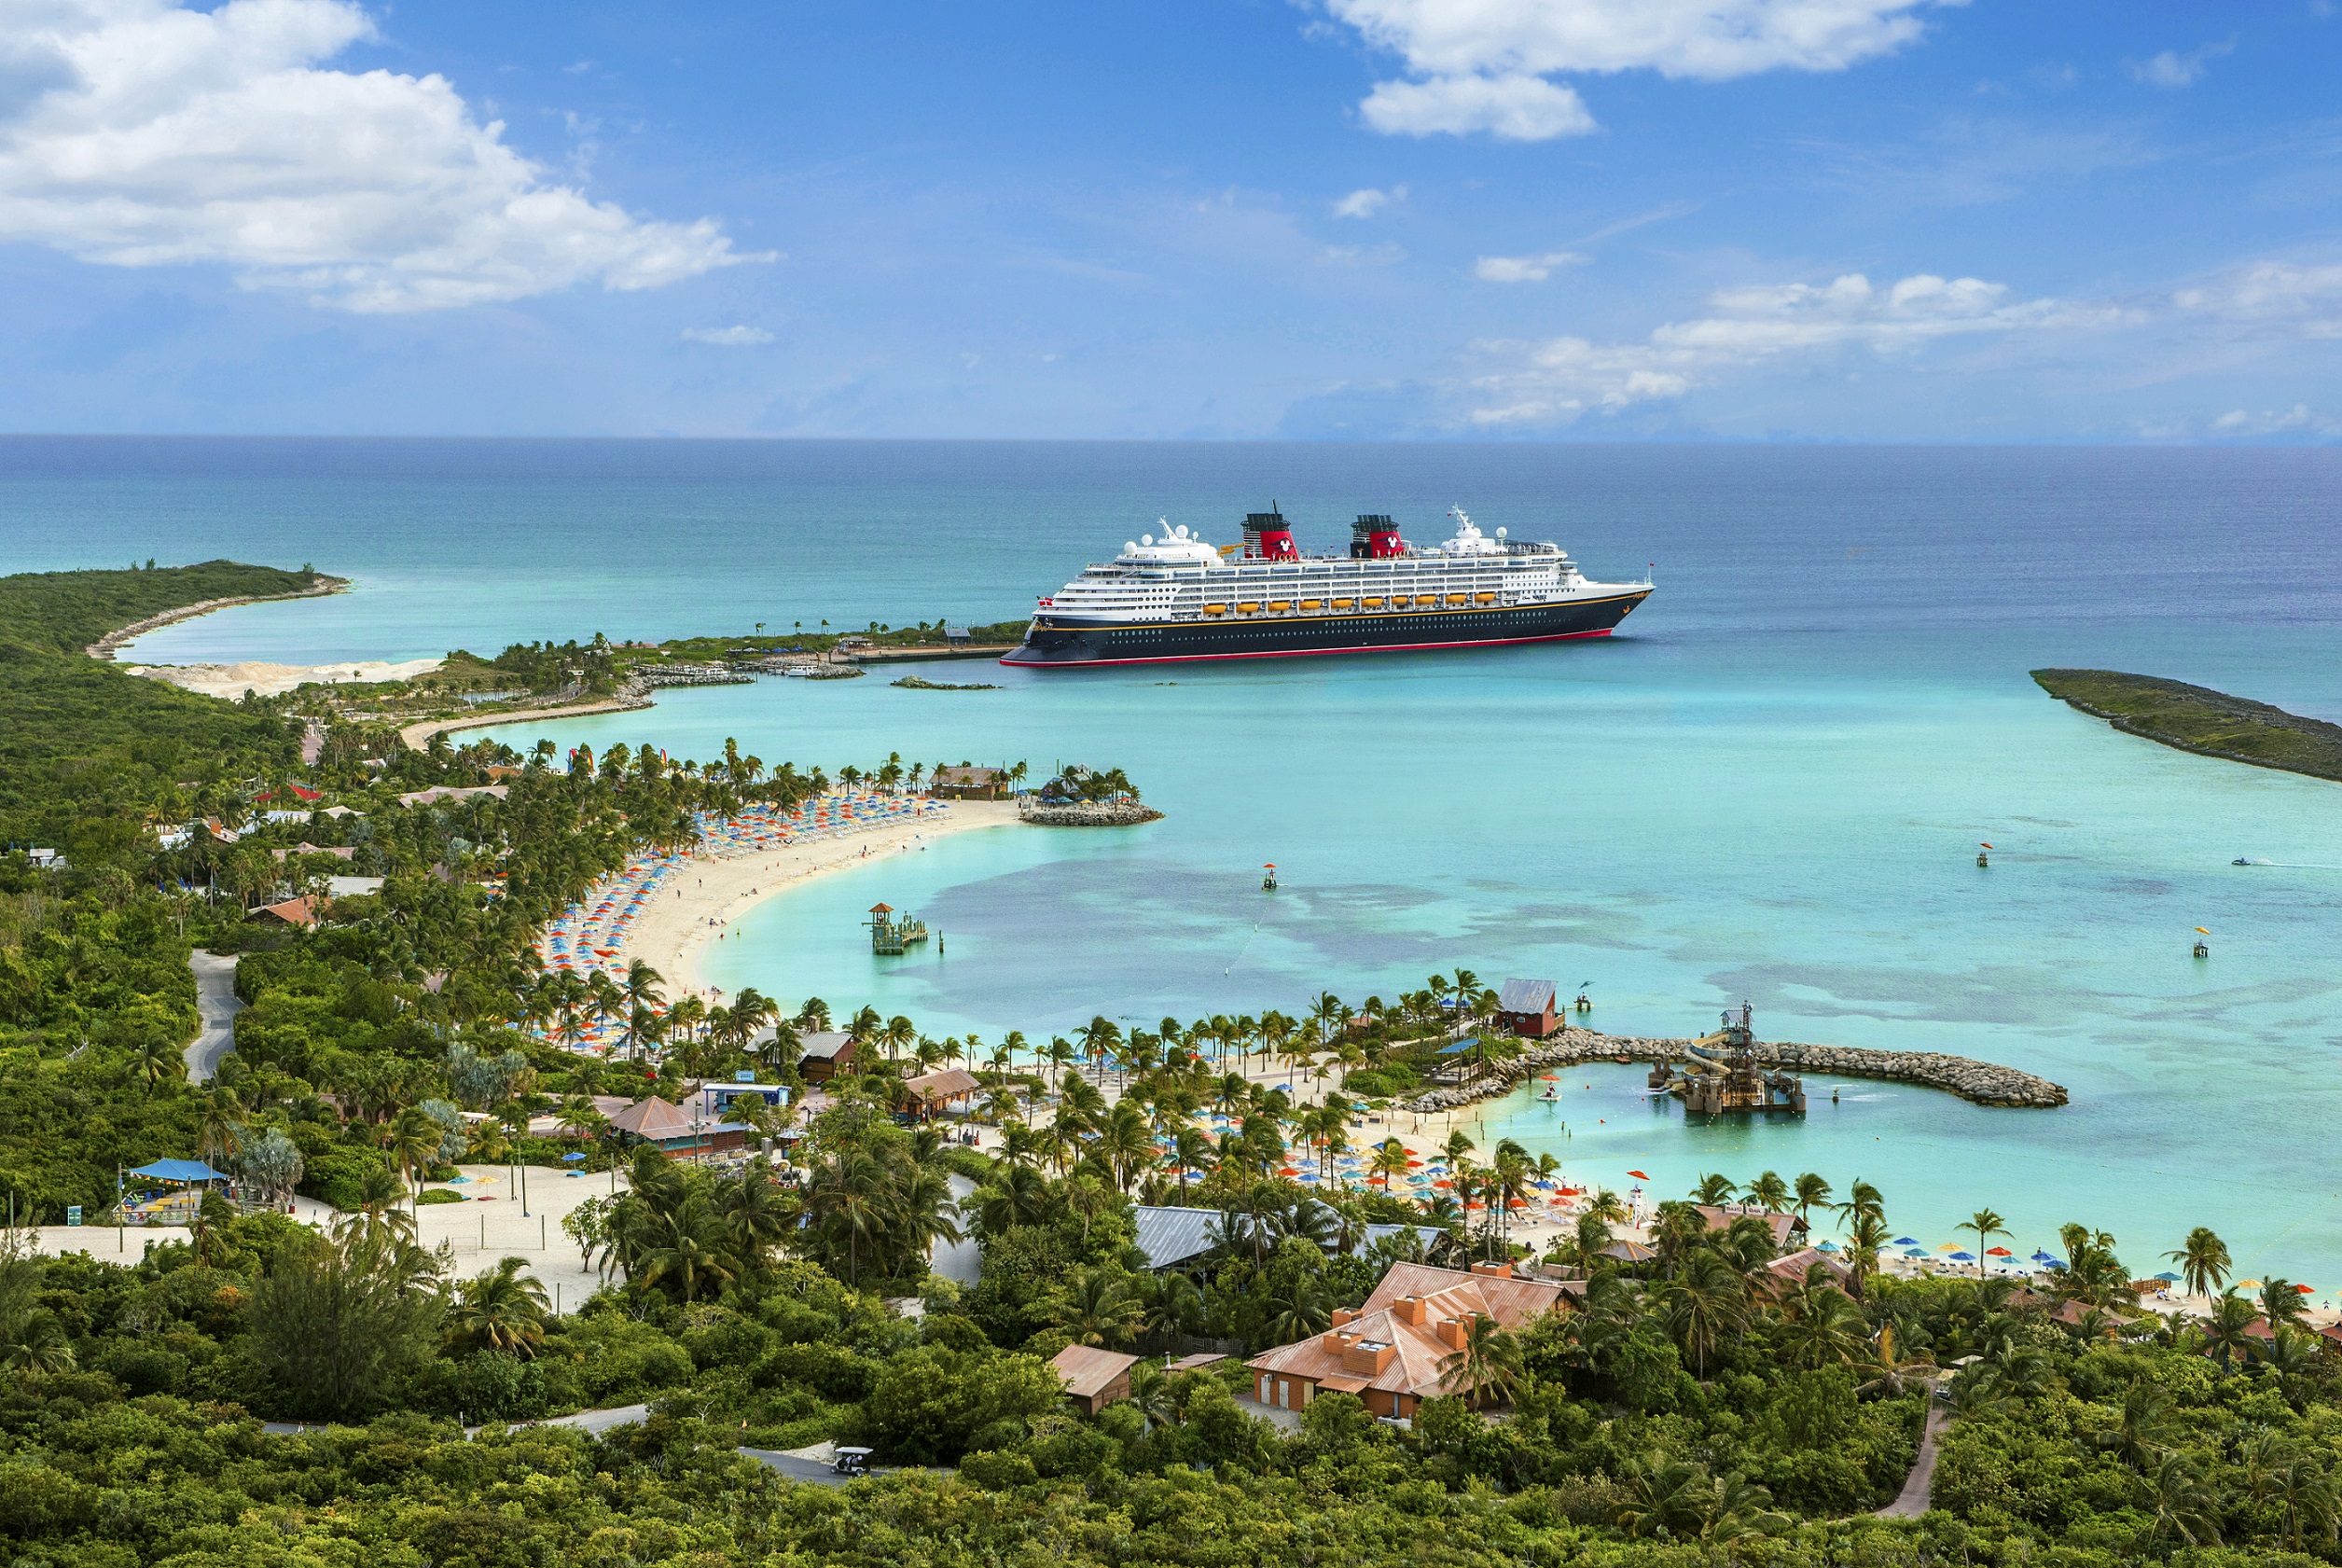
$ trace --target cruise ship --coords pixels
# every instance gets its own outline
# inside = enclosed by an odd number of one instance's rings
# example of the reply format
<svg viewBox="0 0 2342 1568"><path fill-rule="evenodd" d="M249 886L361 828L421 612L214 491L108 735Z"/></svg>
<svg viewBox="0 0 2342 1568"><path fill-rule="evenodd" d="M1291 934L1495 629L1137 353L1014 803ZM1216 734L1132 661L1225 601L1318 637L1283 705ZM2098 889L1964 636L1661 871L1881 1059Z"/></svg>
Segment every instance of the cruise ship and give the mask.
<svg viewBox="0 0 2342 1568"><path fill-rule="evenodd" d="M1056 593L1041 598L1023 640L1001 663L1030 668L1462 647L1605 636L1654 590L1650 581L1604 583L1588 580L1557 544L1509 540L1504 528L1487 535L1460 509L1449 511L1455 534L1440 546L1409 544L1388 515L1358 516L1345 555L1302 555L1282 513L1275 509L1247 517L1240 544L1214 547L1183 525L1129 543L1112 562L1090 566Z"/></svg>

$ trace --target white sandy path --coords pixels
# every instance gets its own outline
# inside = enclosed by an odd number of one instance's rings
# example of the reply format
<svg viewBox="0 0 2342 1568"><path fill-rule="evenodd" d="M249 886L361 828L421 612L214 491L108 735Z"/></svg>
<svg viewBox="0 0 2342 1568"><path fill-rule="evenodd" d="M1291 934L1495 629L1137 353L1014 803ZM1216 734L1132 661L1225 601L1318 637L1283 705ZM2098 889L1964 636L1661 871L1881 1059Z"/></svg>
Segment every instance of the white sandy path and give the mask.
<svg viewBox="0 0 2342 1568"><path fill-rule="evenodd" d="M721 923L733 921L755 904L823 874L896 854L915 853L920 845L954 833L1017 824L1017 807L1007 802L953 801L938 815L833 839L823 839L727 859L697 856L669 880L658 896L644 906L618 951L620 966L640 957L663 976L671 997L702 988L699 966L702 955L725 930Z"/></svg>

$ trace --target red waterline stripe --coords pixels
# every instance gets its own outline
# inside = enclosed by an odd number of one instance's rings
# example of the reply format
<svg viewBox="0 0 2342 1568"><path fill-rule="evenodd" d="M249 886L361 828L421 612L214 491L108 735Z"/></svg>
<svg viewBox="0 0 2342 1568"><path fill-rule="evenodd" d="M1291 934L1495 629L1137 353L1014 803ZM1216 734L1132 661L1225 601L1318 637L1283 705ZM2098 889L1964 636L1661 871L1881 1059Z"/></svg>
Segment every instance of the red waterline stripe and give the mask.
<svg viewBox="0 0 2342 1568"><path fill-rule="evenodd" d="M1005 656L998 663L1027 668L1081 668L1105 664L1183 662L1223 659L1316 656L1359 652L1393 652L1501 645L1610 636L1613 629L1606 628L1583 632L1463 641L1391 645L1367 645L1336 648L1277 650L1135 658L1020 661Z"/></svg>

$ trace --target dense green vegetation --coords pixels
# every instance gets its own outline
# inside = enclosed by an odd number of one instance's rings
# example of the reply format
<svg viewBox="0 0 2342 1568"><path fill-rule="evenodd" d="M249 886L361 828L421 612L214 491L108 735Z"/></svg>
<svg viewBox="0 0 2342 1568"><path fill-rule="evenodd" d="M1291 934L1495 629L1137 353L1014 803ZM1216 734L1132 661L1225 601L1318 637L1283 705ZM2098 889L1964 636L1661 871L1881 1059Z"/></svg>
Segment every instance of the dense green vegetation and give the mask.
<svg viewBox="0 0 2342 1568"><path fill-rule="evenodd" d="M726 636L700 636L672 639L658 645L657 652L667 657L690 660L717 659L742 654L789 651L827 652L848 638L879 649L948 648L947 622L939 620L899 627L875 621L863 628L834 626L825 619L811 627L800 621L782 630L777 623L756 625L753 632ZM1022 638L1030 620L1021 618L999 623L968 626L969 642L978 645L1014 644Z"/></svg>
<svg viewBox="0 0 2342 1568"><path fill-rule="evenodd" d="M214 598L284 594L310 588L313 575L216 562L181 568L18 575L0 578L0 844L61 849L86 867L110 867L126 875L142 866L144 831L153 822L189 815L237 778L280 769L294 757L292 735L280 721L129 674L80 652L108 631L175 607Z"/></svg>
<svg viewBox="0 0 2342 1568"><path fill-rule="evenodd" d="M2274 706L2174 681L2107 671L2047 669L2031 673L2044 690L2085 713L2109 720L2119 730L2182 750L2331 780L2342 780L2342 726L2293 715Z"/></svg>
<svg viewBox="0 0 2342 1568"><path fill-rule="evenodd" d="M1236 1364L1167 1376L1149 1360L1101 1416L1074 1414L1045 1358L1075 1343L1165 1353L1289 1343L1364 1300L1393 1261L1526 1256L1501 1216L1552 1167L1517 1145L1450 1140L1454 1189L1424 1206L1388 1191L1408 1170L1397 1145L1359 1148L1378 1189L1321 1197L1289 1173L1330 1171L1376 1100L1420 1086L1438 1048L1496 999L1463 969L1386 999L1129 1027L1104 1018L1048 1042L926 1037L910 1020L736 992L724 1006L664 1002L660 977L542 974L530 946L539 923L637 850L688 841L695 812L799 798L827 778L741 754L675 763L648 747L520 756L487 744L406 752L381 724L335 717L314 766L298 764L294 698L226 705L124 677L71 653L105 621L248 587L202 567L166 591L153 572L7 580L6 658L32 661L35 727L7 752L0 804L68 844L62 870L0 856L0 1180L18 1216L111 1203L118 1167L200 1153L267 1196L304 1189L340 1211L329 1233L211 1199L189 1243L46 1261L0 1238L0 1528L24 1568L339 1568L367 1558L407 1568L717 1568L726 1564L1632 1565L2295 1563L2341 1561L2342 1367L2282 1280L2238 1296L2219 1238L2198 1230L2169 1256L2193 1287L2219 1293L2209 1321L2142 1314L2114 1239L2076 1225L2036 1283L1890 1276L1884 1200L1863 1182L1705 1177L1691 1198L1752 1209L1719 1227L1684 1200L1661 1205L1643 1262L1611 1256L1616 1200L1604 1193L1545 1260L1584 1279L1582 1307L1508 1329L1478 1321L1409 1427L1378 1423L1347 1394L1316 1398L1290 1431L1257 1417ZM452 1160L575 1154L626 1176L563 1226L608 1287L557 1312L517 1257L466 1278L414 1239L414 1182ZM742 1112L789 1146L792 1181L760 1157L716 1169L618 1145L594 1102L746 1070L797 1085L799 1034L838 1023L866 1044L819 1114ZM209 1087L187 1083L178 1053L195 1028L190 951L240 952L237 1048ZM903 1077L956 1060L975 1067L995 1149L982 1155L917 1120ZM828 1439L862 1442L913 1470L833 1490L788 1482L747 1454ZM1205 1254L1159 1274L1134 1250L1133 1201L1176 1201L1218 1212ZM1954 1419L1924 1519L1871 1517L1904 1483L1936 1381ZM1768 1214L1839 1220L1849 1270L1781 1277ZM304 930L252 921L252 905L347 871L385 879ZM482 681L565 682L594 653L539 645L473 662ZM602 1435L506 1423L642 1399L651 1417ZM968 1235L980 1251L971 1288L929 1274L929 1246ZM295 782L351 813L268 822ZM596 1016L624 1028L609 1061L563 1048ZM401 803L400 793L494 779L507 793ZM220 820L166 852L147 833L201 811ZM264 1434L262 1418L336 1422L304 1436ZM838 774L882 781L916 773L893 757ZM1232 1071L1261 1053L1284 1064L1283 1085ZM1127 789L1113 771L1071 776L1069 788ZM1426 1229L1366 1242L1378 1221Z"/></svg>

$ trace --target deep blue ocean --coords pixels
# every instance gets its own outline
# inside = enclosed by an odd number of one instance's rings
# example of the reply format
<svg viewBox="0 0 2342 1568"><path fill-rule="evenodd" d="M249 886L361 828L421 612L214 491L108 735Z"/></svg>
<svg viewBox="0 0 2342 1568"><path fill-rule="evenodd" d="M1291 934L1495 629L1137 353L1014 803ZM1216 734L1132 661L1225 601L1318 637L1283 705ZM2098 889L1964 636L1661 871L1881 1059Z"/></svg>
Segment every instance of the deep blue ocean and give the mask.
<svg viewBox="0 0 2342 1568"><path fill-rule="evenodd" d="M1561 1104L1496 1103L1485 1126L1558 1149L1573 1175L1623 1188L1636 1168L1665 1196L1707 1171L1811 1170L1881 1186L1893 1225L1933 1244L1979 1205L2013 1216L2023 1253L2072 1218L2113 1231L2141 1275L2197 1223L2219 1228L2244 1269L2342 1288L2342 1184L2323 1140L2342 1119L2342 796L2323 783L2190 756L2121 736L2041 695L2029 669L2087 664L2175 676L2342 721L2342 451L2242 450L13 439L0 442L0 566L12 570L231 556L354 576L348 597L224 612L144 640L146 660L401 659L532 639L1018 617L1078 568L1167 518L1229 541L1242 514L1279 502L1308 548L1336 547L1357 511L1387 511L1424 540L1457 504L1483 526L1559 542L1597 578L1655 572L1659 590L1609 644L1067 674L954 667L1004 689L966 695L787 681L666 695L653 711L540 727L567 743L623 740L707 756L729 734L768 760L1079 760L1124 765L1168 818L1129 833L975 833L769 901L728 942L715 982L909 1013L933 1034L1059 1033L1098 1012L1142 1021L1390 993L1456 967L1591 986L1595 1025L1619 1033L1695 1034L1745 998L1764 1037L1944 1050L2010 1062L2065 1083L2074 1104L2056 1113L1989 1111L1914 1089L1824 1082L1804 1122L1688 1127L1627 1068L1575 1074ZM945 931L949 953L874 959L855 921L880 896ZM1259 892L1262 862L1279 863L1283 891Z"/></svg>

